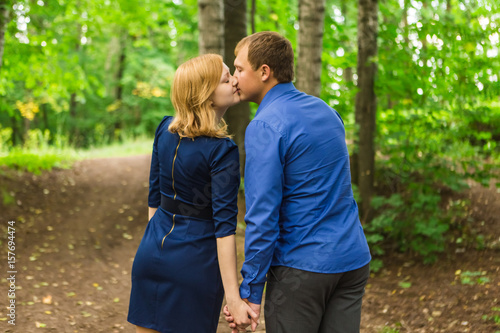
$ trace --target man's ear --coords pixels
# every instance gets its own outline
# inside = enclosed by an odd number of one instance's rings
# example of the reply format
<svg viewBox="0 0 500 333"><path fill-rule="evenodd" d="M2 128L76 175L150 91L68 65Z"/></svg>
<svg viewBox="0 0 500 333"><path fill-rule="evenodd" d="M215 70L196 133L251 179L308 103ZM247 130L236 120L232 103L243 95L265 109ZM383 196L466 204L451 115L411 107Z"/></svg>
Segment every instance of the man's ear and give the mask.
<svg viewBox="0 0 500 333"><path fill-rule="evenodd" d="M271 77L271 70L269 66L265 64L261 66L261 80L264 82L268 81Z"/></svg>

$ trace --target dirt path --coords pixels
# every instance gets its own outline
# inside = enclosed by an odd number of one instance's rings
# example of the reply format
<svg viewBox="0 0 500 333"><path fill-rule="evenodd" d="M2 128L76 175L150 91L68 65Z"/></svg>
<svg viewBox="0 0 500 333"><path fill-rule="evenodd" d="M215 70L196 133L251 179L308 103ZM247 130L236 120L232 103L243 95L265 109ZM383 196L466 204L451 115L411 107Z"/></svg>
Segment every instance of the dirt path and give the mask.
<svg viewBox="0 0 500 333"><path fill-rule="evenodd" d="M133 327L126 322L132 261L146 225L149 156L132 157L88 160L77 163L72 170L57 170L36 176L6 171L0 174L0 191L4 190L14 198L14 204L4 205L0 202L0 332L38 332L134 332ZM500 254L498 250L486 250L458 249L442 256L438 264L426 266L406 256L389 253L385 260L385 268L370 279L365 298L362 322L362 333L395 332L388 328L396 328L401 332L500 332L500 307ZM475 218L480 222L477 229L493 242L500 237L500 199L495 189L475 188L470 193ZM8 221L15 221L16 265L16 327L9 324L7 265ZM239 229L237 234L240 262L242 258L243 231ZM223 323L217 333L229 332ZM463 283L468 274L472 276L468 284ZM264 332L265 322L259 329Z"/></svg>

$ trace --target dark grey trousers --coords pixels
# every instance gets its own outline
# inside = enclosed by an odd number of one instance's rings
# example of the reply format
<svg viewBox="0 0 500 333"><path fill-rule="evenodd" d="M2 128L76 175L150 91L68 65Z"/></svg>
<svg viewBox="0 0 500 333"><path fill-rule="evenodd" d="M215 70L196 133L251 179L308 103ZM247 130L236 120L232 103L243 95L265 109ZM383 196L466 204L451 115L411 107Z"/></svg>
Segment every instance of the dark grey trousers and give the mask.
<svg viewBox="0 0 500 333"><path fill-rule="evenodd" d="M267 333L359 333L360 327L362 298L364 294L364 289L369 276L369 264L361 268L344 273L332 274L315 273L281 266L271 267L267 276L266 298L264 312Z"/></svg>

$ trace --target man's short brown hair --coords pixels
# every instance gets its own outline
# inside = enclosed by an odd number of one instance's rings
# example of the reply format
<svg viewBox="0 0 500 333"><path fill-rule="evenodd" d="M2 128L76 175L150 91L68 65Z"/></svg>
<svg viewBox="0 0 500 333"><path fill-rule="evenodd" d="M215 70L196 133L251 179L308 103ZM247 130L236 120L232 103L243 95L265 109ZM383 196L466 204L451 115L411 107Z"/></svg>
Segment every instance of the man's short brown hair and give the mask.
<svg viewBox="0 0 500 333"><path fill-rule="evenodd" d="M254 70L256 70L261 66L265 64L269 66L278 82L283 83L287 83L292 81L294 77L294 55L292 46L289 40L282 36L278 33L270 31L261 32L255 33L242 39L237 45L235 49L235 54L236 56L241 49L248 45L248 61Z"/></svg>

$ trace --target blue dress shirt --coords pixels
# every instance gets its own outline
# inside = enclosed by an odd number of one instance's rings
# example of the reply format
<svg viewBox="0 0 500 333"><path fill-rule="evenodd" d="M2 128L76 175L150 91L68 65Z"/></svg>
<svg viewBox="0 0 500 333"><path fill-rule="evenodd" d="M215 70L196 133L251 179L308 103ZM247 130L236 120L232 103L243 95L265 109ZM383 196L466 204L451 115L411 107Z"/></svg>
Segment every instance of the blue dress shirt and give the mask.
<svg viewBox="0 0 500 333"><path fill-rule="evenodd" d="M265 95L254 118L246 129L245 146L246 153L245 182L246 212L245 260L242 270L243 281L240 287L240 296L260 305L269 266L284 266L319 273L341 273L361 268L370 262L371 258L367 242L358 215L358 208L352 192L349 159L345 138L344 124L339 114L320 99L298 91L292 83L283 83L275 86Z"/></svg>

